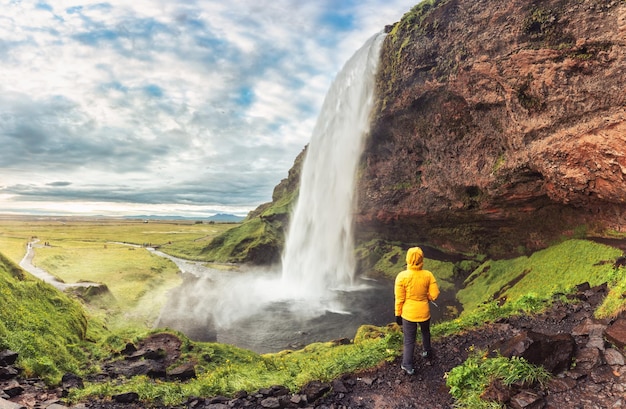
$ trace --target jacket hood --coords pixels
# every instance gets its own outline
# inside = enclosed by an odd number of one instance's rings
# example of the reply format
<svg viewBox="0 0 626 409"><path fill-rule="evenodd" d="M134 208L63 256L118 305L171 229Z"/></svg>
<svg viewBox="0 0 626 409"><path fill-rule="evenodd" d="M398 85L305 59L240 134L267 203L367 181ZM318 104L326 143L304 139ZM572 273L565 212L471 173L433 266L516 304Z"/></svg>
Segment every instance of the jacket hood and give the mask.
<svg viewBox="0 0 626 409"><path fill-rule="evenodd" d="M417 247L413 247L407 251L406 260L407 265L409 269L416 270L421 270L423 266L423 252L421 248Z"/></svg>

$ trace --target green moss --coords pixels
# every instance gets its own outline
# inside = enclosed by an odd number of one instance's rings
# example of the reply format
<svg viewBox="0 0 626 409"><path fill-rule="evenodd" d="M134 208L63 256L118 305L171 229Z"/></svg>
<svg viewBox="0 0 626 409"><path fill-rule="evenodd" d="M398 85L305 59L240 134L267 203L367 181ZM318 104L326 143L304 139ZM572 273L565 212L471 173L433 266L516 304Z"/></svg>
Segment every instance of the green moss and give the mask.
<svg viewBox="0 0 626 409"><path fill-rule="evenodd" d="M510 301L518 299L527 294L532 293L541 296L549 296L554 293L567 291L576 285L587 281L593 286L606 282L611 272L611 265L610 260L614 260L622 252L617 249L590 241L580 240L569 240L533 254L529 257L524 256L512 259L502 260L489 260L482 264L466 281L466 287L458 292L458 298L465 310L472 310L481 304L503 297Z"/></svg>

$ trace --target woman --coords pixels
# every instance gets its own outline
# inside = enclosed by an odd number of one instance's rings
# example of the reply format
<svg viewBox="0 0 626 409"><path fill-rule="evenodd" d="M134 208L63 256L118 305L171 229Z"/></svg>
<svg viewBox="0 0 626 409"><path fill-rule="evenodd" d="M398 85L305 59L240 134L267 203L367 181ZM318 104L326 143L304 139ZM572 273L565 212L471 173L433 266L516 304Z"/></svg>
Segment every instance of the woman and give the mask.
<svg viewBox="0 0 626 409"><path fill-rule="evenodd" d="M407 269L399 273L396 278L394 291L395 299L395 310L396 322L402 326L404 335L402 369L410 375L414 374L413 355L416 341L417 325L419 324L422 337L423 349L422 356L429 359L432 355L430 336L430 313L429 302L436 300L439 295L439 290L434 275L429 271L423 269L423 252L418 246L408 249L406 257Z"/></svg>

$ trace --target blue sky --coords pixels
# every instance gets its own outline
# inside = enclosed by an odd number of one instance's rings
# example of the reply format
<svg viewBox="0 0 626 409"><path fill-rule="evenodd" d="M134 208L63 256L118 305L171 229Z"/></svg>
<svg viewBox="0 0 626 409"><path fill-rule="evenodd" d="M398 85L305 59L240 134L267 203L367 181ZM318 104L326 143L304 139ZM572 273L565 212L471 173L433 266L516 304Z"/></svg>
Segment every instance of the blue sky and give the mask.
<svg viewBox="0 0 626 409"><path fill-rule="evenodd" d="M121 215L138 214L206 216L221 212L242 215L270 199L273 188L286 176L295 158L309 140L327 89L345 62L370 37L401 18L418 0L217 0L185 1L147 0L95 2L73 0L35 1L0 1L0 173L0 213L17 213L71 215Z"/></svg>

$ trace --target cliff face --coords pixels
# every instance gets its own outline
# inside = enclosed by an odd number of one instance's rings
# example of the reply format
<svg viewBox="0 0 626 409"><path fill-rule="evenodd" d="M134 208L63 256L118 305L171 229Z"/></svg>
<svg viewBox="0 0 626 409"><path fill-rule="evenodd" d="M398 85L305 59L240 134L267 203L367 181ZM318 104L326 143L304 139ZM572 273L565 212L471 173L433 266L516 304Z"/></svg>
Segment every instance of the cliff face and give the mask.
<svg viewBox="0 0 626 409"><path fill-rule="evenodd" d="M456 251L484 252L492 256L507 256L541 248L560 235L600 234L611 230L624 231L626 222L626 2L598 0L439 0L419 4L393 27L384 42L378 81L379 102L362 162L357 221L360 241L377 238L434 245Z"/></svg>

